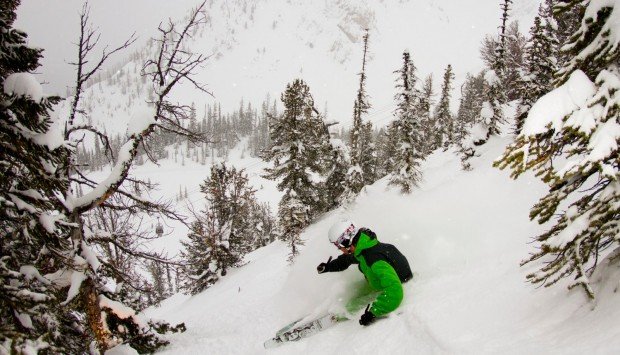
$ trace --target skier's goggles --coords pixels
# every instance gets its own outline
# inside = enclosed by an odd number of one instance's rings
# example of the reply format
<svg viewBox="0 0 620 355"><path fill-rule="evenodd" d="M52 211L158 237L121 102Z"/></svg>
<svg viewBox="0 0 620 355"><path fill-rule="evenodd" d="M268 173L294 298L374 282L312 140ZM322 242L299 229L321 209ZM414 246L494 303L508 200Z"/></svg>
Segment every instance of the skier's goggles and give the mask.
<svg viewBox="0 0 620 355"><path fill-rule="evenodd" d="M355 228L353 224L351 224L339 237L336 242L332 243L337 247L340 248L347 248L350 246L353 235L355 232Z"/></svg>

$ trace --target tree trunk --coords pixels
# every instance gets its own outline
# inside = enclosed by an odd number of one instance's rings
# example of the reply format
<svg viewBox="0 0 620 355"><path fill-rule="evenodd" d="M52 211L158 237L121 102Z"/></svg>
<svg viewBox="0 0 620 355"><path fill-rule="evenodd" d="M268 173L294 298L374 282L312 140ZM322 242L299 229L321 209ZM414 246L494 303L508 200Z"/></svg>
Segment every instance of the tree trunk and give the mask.
<svg viewBox="0 0 620 355"><path fill-rule="evenodd" d="M95 285L92 279L88 278L83 284L81 294L82 300L86 314L88 325L97 343L99 351L103 354L108 349L111 344L110 339L110 333L104 326L101 307L100 307L97 293Z"/></svg>
<svg viewBox="0 0 620 355"><path fill-rule="evenodd" d="M92 335L97 343L99 349L102 354L107 350L110 344L110 333L104 326L101 307L100 307L95 283L91 277L87 277L87 279L82 283L80 293L81 301L86 315L86 319ZM74 245L74 250L81 250L82 244L81 244L84 239L82 220L78 212L73 212L69 220L78 225L72 231L71 237Z"/></svg>

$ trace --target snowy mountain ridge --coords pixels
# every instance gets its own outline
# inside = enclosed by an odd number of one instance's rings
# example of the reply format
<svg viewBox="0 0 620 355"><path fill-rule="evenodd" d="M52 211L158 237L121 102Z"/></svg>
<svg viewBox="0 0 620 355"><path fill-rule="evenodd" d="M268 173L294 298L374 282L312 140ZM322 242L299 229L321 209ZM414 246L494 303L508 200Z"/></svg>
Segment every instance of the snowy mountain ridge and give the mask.
<svg viewBox="0 0 620 355"><path fill-rule="evenodd" d="M346 126L350 125L352 108L361 62L361 37L367 27L370 34L370 60L368 64L368 91L372 106L367 119L381 127L392 119L395 71L399 67L403 50L410 49L421 78L433 73L437 91L440 77L447 64L452 64L456 75L452 102L453 110L457 107L460 87L467 73L476 73L483 67L478 53L481 41L486 34L494 34L499 23L499 7L494 0L477 1L474 7L471 3L448 1L409 1L395 0L373 1L249 1L245 0L225 1L216 0L207 2L207 23L194 36L187 49L211 57L195 78L205 85L214 97L197 92L190 87L181 87L175 95L179 101L196 106L198 117L203 117L206 104L221 103L225 112L235 110L241 100L257 105L268 96L273 100L279 98L287 83L302 77L309 85L318 109L326 113L328 119L337 121ZM90 121L106 128L107 133L122 133L132 112L145 104L151 85L139 77L141 66L156 48L153 41L147 47L138 51L122 69L87 89L83 104L90 116ZM522 32L526 33L536 11L537 0L528 0L515 4L512 15L521 24ZM67 112L69 104L58 111ZM489 18L498 18L496 24Z"/></svg>

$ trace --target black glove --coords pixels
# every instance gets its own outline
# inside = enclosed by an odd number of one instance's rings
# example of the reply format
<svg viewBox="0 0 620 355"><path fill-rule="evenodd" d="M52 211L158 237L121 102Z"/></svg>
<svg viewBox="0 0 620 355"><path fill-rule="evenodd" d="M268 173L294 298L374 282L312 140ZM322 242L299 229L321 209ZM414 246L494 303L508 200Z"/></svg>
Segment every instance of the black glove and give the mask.
<svg viewBox="0 0 620 355"><path fill-rule="evenodd" d="M376 317L370 310L370 303L366 308L366 309L364 313L361 317L359 321L360 325L367 326L371 324L376 318Z"/></svg>
<svg viewBox="0 0 620 355"><path fill-rule="evenodd" d="M332 258L331 255L327 262L321 263L317 266L317 271L319 274L323 273L327 271L327 266L330 262Z"/></svg>

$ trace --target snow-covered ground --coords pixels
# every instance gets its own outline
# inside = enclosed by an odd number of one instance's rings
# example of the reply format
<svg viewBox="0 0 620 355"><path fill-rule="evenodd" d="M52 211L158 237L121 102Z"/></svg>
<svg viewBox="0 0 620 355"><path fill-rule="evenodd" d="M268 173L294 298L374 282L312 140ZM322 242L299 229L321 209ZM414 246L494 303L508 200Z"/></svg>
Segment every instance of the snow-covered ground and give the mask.
<svg viewBox="0 0 620 355"><path fill-rule="evenodd" d="M473 162L474 171L461 172L459 159L451 152L436 152L422 166L425 182L409 196L402 196L397 190L388 188L385 178L369 187L352 206L329 213L304 231L305 246L293 265L286 264L287 248L282 242L276 242L247 255L247 265L232 271L218 283L203 293L193 296L177 295L165 301L161 307L148 310L145 315L173 322L186 322L186 333L168 336L171 343L163 352L173 354L303 354L376 353L382 354L475 353L555 354L616 353L620 348L620 298L618 294L620 270L601 269L607 282L596 283L597 300L590 303L580 289L569 291L561 285L550 288L537 288L525 282L525 275L539 265L519 267L519 262L535 249L528 242L545 228L527 220L529 209L545 191L545 186L532 176L525 176L516 181L509 179L508 173L491 167L492 161L500 155L510 138L493 138ZM374 230L381 241L394 244L408 257L416 277L405 285L405 298L397 313L368 327L361 327L356 320L345 322L309 338L269 350L263 349L263 342L285 324L300 317L339 311L364 280L355 266L344 272L318 275L315 268L317 264L339 253L327 240L326 233L331 224L343 216Z"/></svg>

